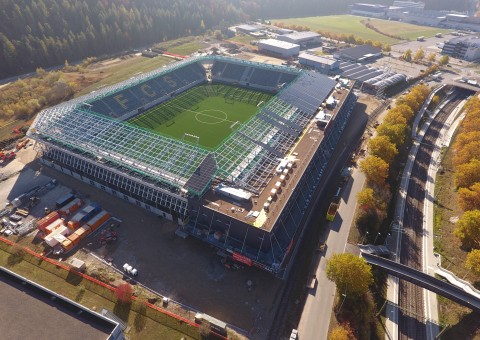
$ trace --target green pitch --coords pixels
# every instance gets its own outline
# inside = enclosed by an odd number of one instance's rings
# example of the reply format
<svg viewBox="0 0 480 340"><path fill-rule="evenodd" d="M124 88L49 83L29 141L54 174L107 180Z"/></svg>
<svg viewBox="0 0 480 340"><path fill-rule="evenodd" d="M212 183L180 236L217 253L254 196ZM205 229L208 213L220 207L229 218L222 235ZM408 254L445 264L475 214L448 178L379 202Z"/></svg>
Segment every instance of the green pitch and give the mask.
<svg viewBox="0 0 480 340"><path fill-rule="evenodd" d="M211 149L215 148L232 133L239 128L241 124L256 114L260 106L271 98L270 94L252 90L225 85L201 85L187 91L181 95L159 105L138 116L131 119L129 123L151 130L163 135L192 142L197 142L195 136L199 137L198 141L201 146Z"/></svg>

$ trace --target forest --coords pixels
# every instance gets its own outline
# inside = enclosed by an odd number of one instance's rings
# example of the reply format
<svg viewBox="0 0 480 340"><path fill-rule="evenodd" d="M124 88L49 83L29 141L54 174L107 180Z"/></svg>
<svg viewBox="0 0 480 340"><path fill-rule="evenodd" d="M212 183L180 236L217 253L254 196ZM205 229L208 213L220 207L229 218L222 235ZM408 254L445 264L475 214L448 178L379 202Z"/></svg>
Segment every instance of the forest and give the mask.
<svg viewBox="0 0 480 340"><path fill-rule="evenodd" d="M278 18L346 13L349 7L355 0L316 1L304 0L170 0L0 0L0 78L33 71L38 67L45 68L64 64L66 59L70 62L80 61L86 57L108 55L154 43L189 35L202 34L208 30L225 28L229 25L250 19L263 18ZM454 4L457 10L466 10L470 0L444 1L446 6ZM438 7L439 0L426 0L428 8ZM391 4L389 0L369 0L373 3Z"/></svg>

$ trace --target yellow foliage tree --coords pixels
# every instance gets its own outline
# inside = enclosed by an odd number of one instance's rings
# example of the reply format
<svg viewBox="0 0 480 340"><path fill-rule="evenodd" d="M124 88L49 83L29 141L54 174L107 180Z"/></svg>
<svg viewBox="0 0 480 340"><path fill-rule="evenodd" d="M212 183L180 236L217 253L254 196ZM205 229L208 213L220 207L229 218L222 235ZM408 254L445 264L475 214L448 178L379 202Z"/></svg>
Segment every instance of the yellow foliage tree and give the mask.
<svg viewBox="0 0 480 340"><path fill-rule="evenodd" d="M390 141L389 137L381 135L375 137L370 140L368 145L370 154L378 157L382 159L387 163L390 164L398 153L396 145Z"/></svg>
<svg viewBox="0 0 480 340"><path fill-rule="evenodd" d="M360 168L365 174L368 182L378 185L383 186L388 176L389 166L385 161L380 158L375 156L369 155L360 163Z"/></svg>
<svg viewBox="0 0 480 340"><path fill-rule="evenodd" d="M391 142L395 144L397 147L403 144L407 127L407 125L405 124L384 124L386 123L379 125L377 128L377 134L380 136L385 136L389 138Z"/></svg>
<svg viewBox="0 0 480 340"><path fill-rule="evenodd" d="M458 191L458 202L460 206L464 211L469 210L480 209L480 183L478 182L473 184L470 188L460 188Z"/></svg>
<svg viewBox="0 0 480 340"><path fill-rule="evenodd" d="M377 202L375 198L374 191L372 188L365 188L357 194L357 199L359 204L366 207L368 209L375 209L377 205Z"/></svg>
<svg viewBox="0 0 480 340"><path fill-rule="evenodd" d="M466 211L458 221L456 226L453 232L455 236L457 236L461 240L462 244L468 248L478 248L480 245L480 210L472 210L470 211Z"/></svg>
<svg viewBox="0 0 480 340"><path fill-rule="evenodd" d="M456 166L455 177L455 186L460 187L467 188L473 185L477 182L480 182L480 160L476 159L473 159L467 163L464 163Z"/></svg>
<svg viewBox="0 0 480 340"><path fill-rule="evenodd" d="M466 262L465 263L465 267L470 270L477 275L479 275L480 273L480 250L476 249L473 250L467 254Z"/></svg>
<svg viewBox="0 0 480 340"><path fill-rule="evenodd" d="M333 328L329 335L328 339L331 340L355 340L356 338L353 333L352 329L350 328L349 324L344 323Z"/></svg>
<svg viewBox="0 0 480 340"><path fill-rule="evenodd" d="M346 295L350 299L354 299L359 297L366 293L373 282L373 277L370 265L362 258L350 253L345 253L341 254L333 254L327 263L326 274L328 279L335 282L338 290Z"/></svg>
<svg viewBox="0 0 480 340"><path fill-rule="evenodd" d="M420 61L424 59L425 55L425 51L420 47L416 52L414 56L414 60L416 61Z"/></svg>

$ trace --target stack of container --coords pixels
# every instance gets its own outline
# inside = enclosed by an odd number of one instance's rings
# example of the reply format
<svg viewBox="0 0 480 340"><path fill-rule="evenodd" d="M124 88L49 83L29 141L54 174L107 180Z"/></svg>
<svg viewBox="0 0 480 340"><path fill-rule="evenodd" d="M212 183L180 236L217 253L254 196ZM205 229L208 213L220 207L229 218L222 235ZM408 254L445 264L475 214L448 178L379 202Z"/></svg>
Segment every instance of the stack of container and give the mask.
<svg viewBox="0 0 480 340"><path fill-rule="evenodd" d="M49 235L57 229L63 226L65 226L65 221L61 219L58 219L56 220L44 228L44 233L47 235Z"/></svg>
<svg viewBox="0 0 480 340"><path fill-rule="evenodd" d="M91 203L91 204L87 206L81 211L74 215L70 221L68 222L68 226L70 229L74 230L81 226L86 222L92 218L94 216L101 211L101 206L97 203Z"/></svg>
<svg viewBox="0 0 480 340"><path fill-rule="evenodd" d="M81 199L77 198L64 206L58 210L59 214L64 217L66 217L68 216L79 209L82 206L83 202Z"/></svg>
<svg viewBox="0 0 480 340"><path fill-rule="evenodd" d="M75 196L72 194L70 193L62 197L56 201L56 205L57 209L64 207L66 205L75 199Z"/></svg>
<svg viewBox="0 0 480 340"><path fill-rule="evenodd" d="M36 222L37 224L37 228L42 231L45 232L45 228L49 225L56 220L58 220L60 217L59 213L56 211L54 211L49 214Z"/></svg>
<svg viewBox="0 0 480 340"><path fill-rule="evenodd" d="M51 232L44 238L45 243L51 247L53 247L60 243L64 241L69 234L69 230L65 225L63 220L58 220L51 225L55 225L55 228L51 228ZM57 223L58 221L63 222L61 223Z"/></svg>
<svg viewBox="0 0 480 340"><path fill-rule="evenodd" d="M110 214L105 210L101 210L97 215L97 213L92 215L93 216L74 232L64 240L60 241L61 245L65 252L69 251L75 246L84 238L93 232L110 218ZM84 219L87 214L93 214L89 211L95 211L97 204L92 204L81 211L83 217L80 220ZM77 213L74 217L79 214L81 213ZM84 211L87 209L87 212Z"/></svg>

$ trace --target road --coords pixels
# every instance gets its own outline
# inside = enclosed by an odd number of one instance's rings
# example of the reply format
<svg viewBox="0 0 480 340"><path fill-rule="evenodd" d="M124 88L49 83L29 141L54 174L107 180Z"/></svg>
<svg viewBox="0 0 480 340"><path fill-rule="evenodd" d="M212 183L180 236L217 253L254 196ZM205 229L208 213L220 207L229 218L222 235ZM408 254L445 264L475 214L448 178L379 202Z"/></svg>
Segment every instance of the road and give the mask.
<svg viewBox="0 0 480 340"><path fill-rule="evenodd" d="M315 272L318 280L318 286L308 295L300 321L299 328L299 339L327 339L329 327L329 322L333 307L336 285L327 279L325 270L327 261L333 254L344 253L350 228L353 221L356 206L357 202L356 197L357 193L362 190L365 180L365 176L359 169L355 168L352 174L352 176L345 189L337 215L334 221L329 223L329 227L326 231L327 235L326 239L327 249L325 254L318 254L320 260Z"/></svg>

